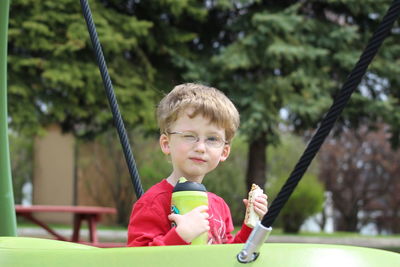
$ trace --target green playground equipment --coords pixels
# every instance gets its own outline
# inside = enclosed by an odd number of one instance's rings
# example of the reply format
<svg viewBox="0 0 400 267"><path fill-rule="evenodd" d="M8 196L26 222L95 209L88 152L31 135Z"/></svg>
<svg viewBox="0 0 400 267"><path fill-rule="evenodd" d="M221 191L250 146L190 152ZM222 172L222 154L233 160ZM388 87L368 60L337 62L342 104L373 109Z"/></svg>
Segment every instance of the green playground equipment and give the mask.
<svg viewBox="0 0 400 267"><path fill-rule="evenodd" d="M0 169L0 266L143 266L172 266L176 267L185 266L243 266L243 263L238 260L240 253L244 251L243 244L182 246L124 248L100 248L74 243L47 239L16 237L16 222L12 191L8 144L7 114L6 57L9 0L0 0L0 123ZM255 251L259 253L255 259L247 264L247 266L272 266L276 267L285 266L306 266L310 267L323 266L333 266L370 267L374 266L385 267L400 266L400 254L383 250L351 246L312 244L262 243L266 239L260 238L261 242ZM254 232L265 231L257 227ZM250 247L254 244L246 243L245 247Z"/></svg>
<svg viewBox="0 0 400 267"><path fill-rule="evenodd" d="M204 266L237 267L241 266L266 267L290 267L302 266L313 267L322 266L343 267L347 266L356 267L387 267L400 266L400 254L383 250L350 246L313 244L296 244L274 243L264 244L260 251L260 255L256 261L244 265L237 260L236 255L242 249L243 244L221 245L174 246L158 247L114 248L98 248L61 241L18 237L0 237L0 266L113 266L160 266L183 267L190 266L197 267Z"/></svg>
<svg viewBox="0 0 400 267"><path fill-rule="evenodd" d="M16 218L14 206L14 200L12 187L8 140L7 109L7 40L8 24L9 4L9 0L2 0L0 3L0 176L0 236L16 236Z"/></svg>

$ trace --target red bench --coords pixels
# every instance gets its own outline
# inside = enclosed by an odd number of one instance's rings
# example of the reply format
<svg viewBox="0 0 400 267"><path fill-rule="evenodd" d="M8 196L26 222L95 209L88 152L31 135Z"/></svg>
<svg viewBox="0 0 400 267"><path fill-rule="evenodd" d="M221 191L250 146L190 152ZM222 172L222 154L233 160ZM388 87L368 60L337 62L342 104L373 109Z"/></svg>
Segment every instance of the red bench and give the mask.
<svg viewBox="0 0 400 267"><path fill-rule="evenodd" d="M103 214L116 214L116 209L107 207L85 206L62 206L40 205L25 206L19 205L15 206L17 216L23 217L42 227L44 229L58 240L82 243L99 247L120 247L126 245L123 243L100 243L97 234L97 223ZM72 237L68 238L61 235L54 230L50 228L50 226L44 222L33 216L33 214L38 212L60 212L73 213L74 217L73 224L73 230ZM82 223L85 219L88 223L89 231L89 242L80 241L80 231Z"/></svg>

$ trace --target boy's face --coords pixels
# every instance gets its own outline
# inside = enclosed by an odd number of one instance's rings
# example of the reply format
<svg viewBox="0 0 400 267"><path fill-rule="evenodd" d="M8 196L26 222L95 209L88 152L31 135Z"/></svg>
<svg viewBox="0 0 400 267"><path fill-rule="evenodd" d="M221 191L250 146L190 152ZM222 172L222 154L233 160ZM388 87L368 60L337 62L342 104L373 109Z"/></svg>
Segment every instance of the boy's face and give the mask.
<svg viewBox="0 0 400 267"><path fill-rule="evenodd" d="M160 136L160 145L163 153L170 154L173 167L172 178L177 179L182 176L192 181L201 182L205 174L216 168L220 161L225 161L229 154L230 150L229 144L225 144L225 130L213 124L201 115L191 118L187 114L189 112L182 112L182 115L173 124L170 128L170 132Z"/></svg>

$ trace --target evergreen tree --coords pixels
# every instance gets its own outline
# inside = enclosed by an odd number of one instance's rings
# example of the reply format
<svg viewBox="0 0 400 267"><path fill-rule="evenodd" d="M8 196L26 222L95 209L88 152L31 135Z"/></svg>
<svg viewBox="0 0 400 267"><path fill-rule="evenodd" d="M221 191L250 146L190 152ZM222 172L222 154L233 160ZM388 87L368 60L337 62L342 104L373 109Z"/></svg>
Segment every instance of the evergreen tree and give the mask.
<svg viewBox="0 0 400 267"><path fill-rule="evenodd" d="M248 170L246 177L248 188L254 182L262 186L265 184L266 166L266 147L278 141L277 129L281 123L286 123L298 132L315 127L331 104L341 85L357 61L362 51L389 5L389 1L369 1L361 3L354 1L252 1L234 1L229 7L216 4L209 6L209 20L214 22L208 30L203 30L193 46L198 52L198 65L185 61L187 69L186 78L204 80L226 92L234 101L241 113L242 131L248 136L249 146ZM398 140L399 117L395 107L398 100L396 88L399 83L399 70L394 67L396 60L395 53L400 47L396 41L399 37L399 30L394 30L382 49L358 90L350 102L339 122L350 127L358 127L360 120L365 124L369 121L384 120L392 124L393 141Z"/></svg>
<svg viewBox="0 0 400 267"><path fill-rule="evenodd" d="M73 132L76 136L90 138L113 127L111 115L79 2L71 0L51 1L15 0L11 4L9 34L9 112L13 129L35 134L44 126L53 123L60 124L64 131ZM176 26L182 16L201 20L206 11L193 5L194 1L155 1L151 4L129 1L89 1L94 20L124 121L128 128L140 125L144 129L155 129L154 107L158 99L162 97L161 91L168 91L179 78L179 72L171 62L173 53L183 55L187 49L186 42L195 38L194 34Z"/></svg>

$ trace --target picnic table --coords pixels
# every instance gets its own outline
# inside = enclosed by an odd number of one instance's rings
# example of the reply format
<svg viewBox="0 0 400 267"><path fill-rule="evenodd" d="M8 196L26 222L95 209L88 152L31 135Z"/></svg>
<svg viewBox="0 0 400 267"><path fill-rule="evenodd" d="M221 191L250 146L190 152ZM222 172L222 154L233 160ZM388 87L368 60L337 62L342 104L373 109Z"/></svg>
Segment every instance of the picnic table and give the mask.
<svg viewBox="0 0 400 267"><path fill-rule="evenodd" d="M53 236L58 240L80 243L101 247L119 247L125 245L122 243L100 243L97 234L97 224L100 220L102 215L107 214L116 214L116 209L108 207L88 206L70 206L48 205L32 205L28 206L20 205L16 205L15 208L17 216L21 216L34 223L40 226ZM72 237L70 238L63 236L50 227L48 224L34 216L34 213L38 213L40 212L50 212L59 213L61 212L73 214L73 228ZM89 233L89 242L80 241L80 232L82 224L86 219L87 220Z"/></svg>

